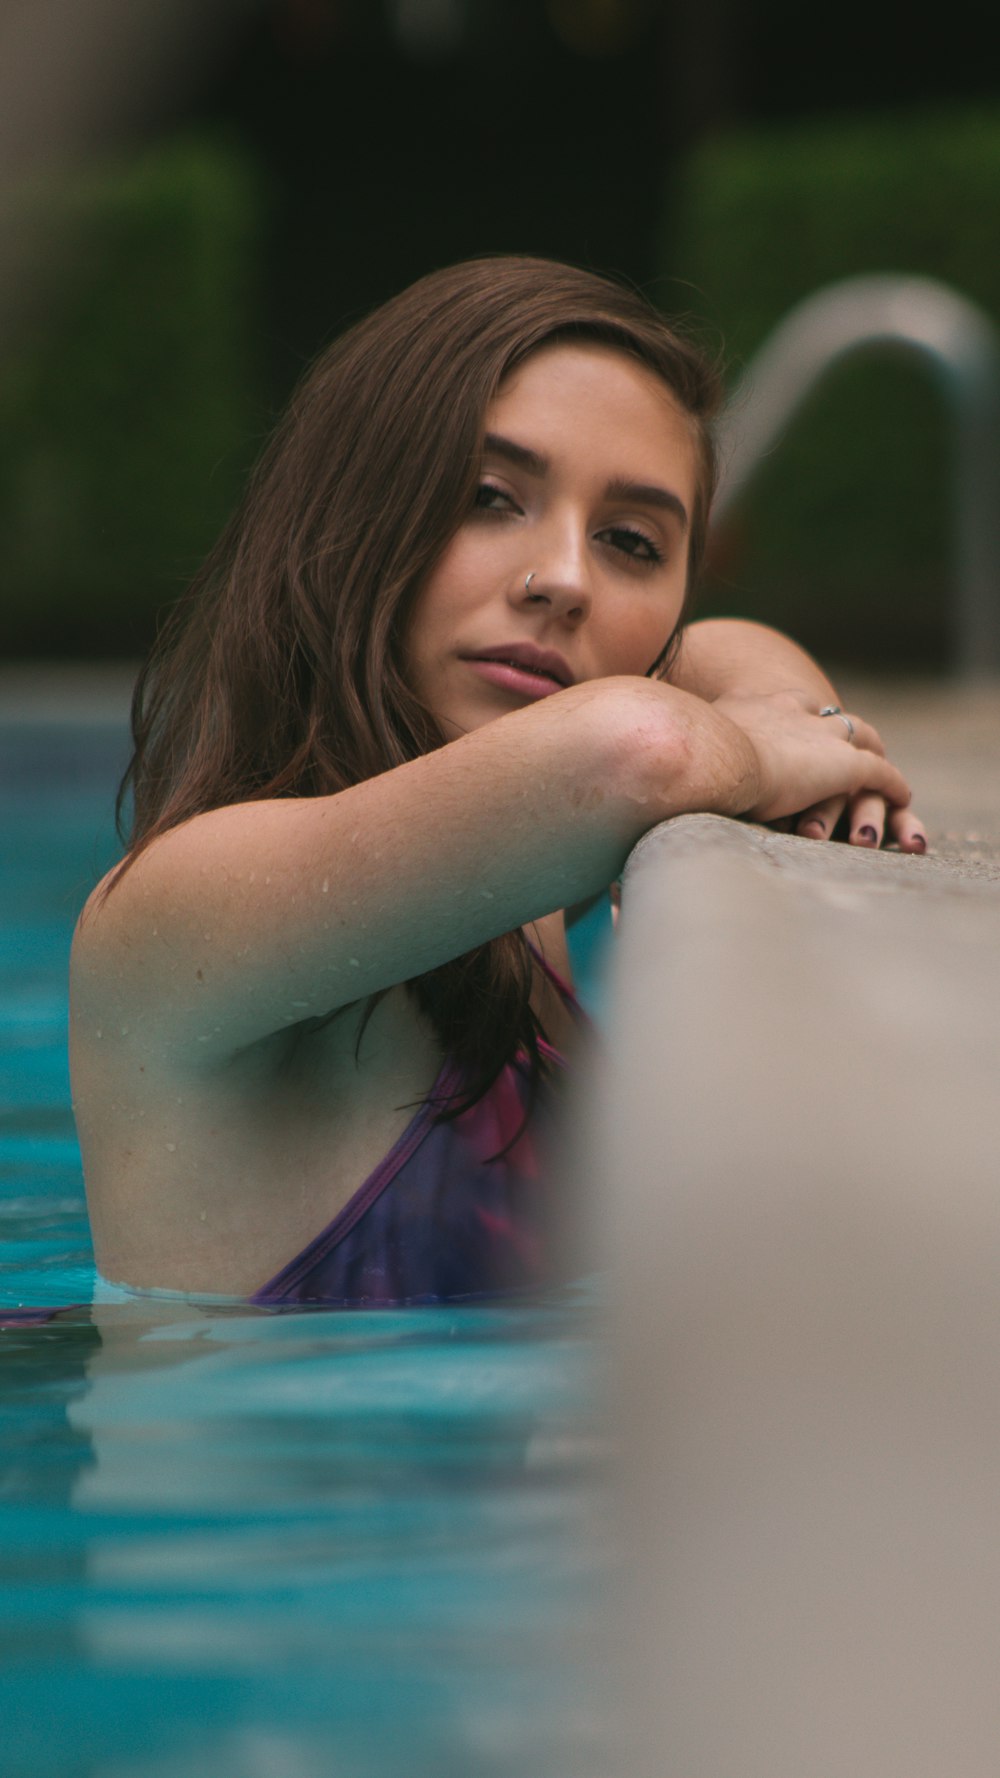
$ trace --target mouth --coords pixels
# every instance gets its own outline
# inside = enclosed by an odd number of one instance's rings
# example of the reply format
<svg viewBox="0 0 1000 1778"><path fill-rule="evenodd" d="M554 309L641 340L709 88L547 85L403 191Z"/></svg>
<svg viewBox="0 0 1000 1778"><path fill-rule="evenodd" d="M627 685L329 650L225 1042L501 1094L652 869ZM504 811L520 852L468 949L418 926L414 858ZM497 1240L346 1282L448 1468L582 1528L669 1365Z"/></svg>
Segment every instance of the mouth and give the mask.
<svg viewBox="0 0 1000 1778"><path fill-rule="evenodd" d="M575 684L574 676L567 663L558 652L536 648L533 644L513 643L483 650L464 657L472 666L487 669L496 669L498 673L507 673L514 678L537 682L539 690L559 690Z"/></svg>

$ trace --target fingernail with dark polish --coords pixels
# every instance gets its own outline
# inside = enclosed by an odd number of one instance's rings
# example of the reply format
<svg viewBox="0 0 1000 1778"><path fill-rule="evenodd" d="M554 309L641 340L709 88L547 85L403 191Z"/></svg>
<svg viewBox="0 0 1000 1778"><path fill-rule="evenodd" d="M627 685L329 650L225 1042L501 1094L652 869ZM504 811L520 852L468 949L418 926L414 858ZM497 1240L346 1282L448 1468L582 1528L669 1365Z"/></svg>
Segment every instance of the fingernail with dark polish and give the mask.
<svg viewBox="0 0 1000 1778"><path fill-rule="evenodd" d="M878 836L874 826L866 824L857 830L857 837L869 846L873 846L877 844L878 840Z"/></svg>
<svg viewBox="0 0 1000 1778"><path fill-rule="evenodd" d="M920 834L916 834L911 837L910 845L912 849L923 854L926 850L926 840L924 836Z"/></svg>

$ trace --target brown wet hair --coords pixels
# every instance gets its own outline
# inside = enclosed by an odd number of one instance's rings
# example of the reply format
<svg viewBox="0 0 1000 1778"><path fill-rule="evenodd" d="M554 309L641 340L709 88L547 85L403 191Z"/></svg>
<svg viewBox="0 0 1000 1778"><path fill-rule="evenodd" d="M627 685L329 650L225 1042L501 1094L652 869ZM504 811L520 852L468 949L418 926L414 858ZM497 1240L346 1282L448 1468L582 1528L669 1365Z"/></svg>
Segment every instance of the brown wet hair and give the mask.
<svg viewBox="0 0 1000 1778"><path fill-rule="evenodd" d="M697 466L684 620L704 550L715 469L710 423L721 399L718 372L697 345L669 325L639 293L611 279L541 258L498 257L470 261L426 276L353 327L323 352L302 381L252 475L244 499L186 595L169 617L139 678L133 701L134 752L119 794L119 825L131 791L133 812L120 876L155 838L198 813L251 799L332 794L440 746L446 737L405 681L403 643L415 596L474 503L486 413L505 377L532 352L560 340L603 343L636 358L662 380L691 422ZM522 935L503 934L407 984L446 1052L462 1064L468 1088L450 1112L478 1098L516 1052L524 1052L537 1079L539 1027L529 1004L534 965ZM680 623L648 671L665 671L680 633Z"/></svg>

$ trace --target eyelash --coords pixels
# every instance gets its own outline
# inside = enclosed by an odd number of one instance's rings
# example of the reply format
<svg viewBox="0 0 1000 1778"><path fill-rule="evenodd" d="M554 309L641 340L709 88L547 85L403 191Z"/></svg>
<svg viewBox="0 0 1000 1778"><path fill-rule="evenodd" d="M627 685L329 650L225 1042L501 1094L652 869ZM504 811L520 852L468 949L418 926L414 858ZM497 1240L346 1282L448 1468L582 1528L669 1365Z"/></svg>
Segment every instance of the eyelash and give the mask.
<svg viewBox="0 0 1000 1778"><path fill-rule="evenodd" d="M651 567L662 565L665 559L664 553L654 539L637 527L629 525L608 526L598 535L602 539L629 539L629 547L612 541L610 546L633 562ZM501 513L509 510L518 511L516 503L506 491L487 481L482 481L478 486L475 498L475 510L487 513ZM506 505L491 504L491 497ZM634 545L641 545L642 554Z"/></svg>
<svg viewBox="0 0 1000 1778"><path fill-rule="evenodd" d="M661 565L665 559L664 553L655 541L639 528L627 525L618 525L606 529L601 536L610 537L627 538L640 545L645 553L641 554L633 548L627 548L622 551L631 561L644 564L651 567Z"/></svg>
<svg viewBox="0 0 1000 1778"><path fill-rule="evenodd" d="M483 496L493 496L506 502L508 507L516 509L516 504L506 491L487 481L483 481L478 484L475 499L475 506L477 510L490 511L499 511L504 509L497 506L488 505Z"/></svg>

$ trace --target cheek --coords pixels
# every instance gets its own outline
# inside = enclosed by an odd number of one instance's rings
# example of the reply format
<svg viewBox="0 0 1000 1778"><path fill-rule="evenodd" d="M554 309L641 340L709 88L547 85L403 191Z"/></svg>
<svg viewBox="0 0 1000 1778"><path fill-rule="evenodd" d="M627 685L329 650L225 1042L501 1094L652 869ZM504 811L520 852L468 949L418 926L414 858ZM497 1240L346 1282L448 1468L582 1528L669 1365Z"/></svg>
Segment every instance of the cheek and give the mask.
<svg viewBox="0 0 1000 1778"><path fill-rule="evenodd" d="M634 608L627 614L621 614L608 637L609 652L615 664L612 670L630 674L644 674L663 652L679 621L684 602L683 586L669 599L655 598L644 608Z"/></svg>
<svg viewBox="0 0 1000 1778"><path fill-rule="evenodd" d="M476 580L477 552L469 539L460 534L450 544L427 580L417 599L414 611L414 621L425 627L440 631L459 619L473 602Z"/></svg>
<svg viewBox="0 0 1000 1778"><path fill-rule="evenodd" d="M454 564L454 545L450 545L415 595L407 626L406 646L409 656L420 658L432 647L436 638L447 629L454 613L457 587L461 585L461 571Z"/></svg>

